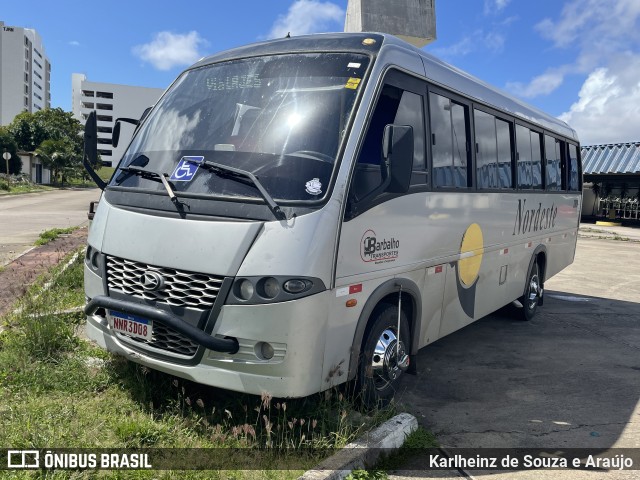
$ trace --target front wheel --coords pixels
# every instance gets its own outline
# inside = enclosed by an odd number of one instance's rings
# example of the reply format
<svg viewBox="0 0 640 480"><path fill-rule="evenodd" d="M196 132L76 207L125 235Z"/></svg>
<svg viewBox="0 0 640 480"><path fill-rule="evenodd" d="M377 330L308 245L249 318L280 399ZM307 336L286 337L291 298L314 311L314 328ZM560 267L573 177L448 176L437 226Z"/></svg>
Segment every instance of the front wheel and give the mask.
<svg viewBox="0 0 640 480"><path fill-rule="evenodd" d="M537 261L534 259L528 278L524 295L519 299L523 306L522 311L522 318L527 321L531 320L535 315L543 293L542 283L539 274L539 267Z"/></svg>
<svg viewBox="0 0 640 480"><path fill-rule="evenodd" d="M386 406L392 399L398 387L401 375L408 368L409 362L408 352L410 337L409 325L405 313L401 312L400 321L400 331L398 336L398 310L396 306L388 305L379 310L374 319L363 342L358 380L363 404L368 408Z"/></svg>

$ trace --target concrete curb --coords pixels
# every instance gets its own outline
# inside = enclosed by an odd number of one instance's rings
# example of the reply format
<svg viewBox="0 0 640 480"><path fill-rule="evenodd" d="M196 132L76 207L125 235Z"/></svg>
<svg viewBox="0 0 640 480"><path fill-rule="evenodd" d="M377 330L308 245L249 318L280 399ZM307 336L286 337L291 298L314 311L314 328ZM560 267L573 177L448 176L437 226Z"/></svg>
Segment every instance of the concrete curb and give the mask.
<svg viewBox="0 0 640 480"><path fill-rule="evenodd" d="M344 478L354 470L373 467L377 462L384 449L396 449L402 446L407 436L418 428L417 418L407 413L397 415L380 426L351 443L335 454L322 462L312 469L304 473L298 480L338 480Z"/></svg>

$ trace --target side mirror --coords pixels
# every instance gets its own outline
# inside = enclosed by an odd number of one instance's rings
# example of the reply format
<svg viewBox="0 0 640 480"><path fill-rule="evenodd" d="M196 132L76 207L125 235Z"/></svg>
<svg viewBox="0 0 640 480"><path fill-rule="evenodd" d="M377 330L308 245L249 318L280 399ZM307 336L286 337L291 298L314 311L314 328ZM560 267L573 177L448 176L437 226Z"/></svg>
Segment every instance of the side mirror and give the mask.
<svg viewBox="0 0 640 480"><path fill-rule="evenodd" d="M386 183L386 191L393 193L405 193L408 189L410 185L412 171L414 152L414 145L413 130L411 126L406 126L394 125L388 124L384 130L382 152L383 162L387 172Z"/></svg>
<svg viewBox="0 0 640 480"><path fill-rule="evenodd" d="M115 149L118 146L120 134L121 126L121 122L126 122L138 126L140 121L135 119L129 118L121 117L116 119L113 130L112 135L112 145Z"/></svg>
<svg viewBox="0 0 640 480"><path fill-rule="evenodd" d="M98 162L97 139L97 127L96 112L92 111L89 115L85 124L84 137L84 147L83 164L88 173L98 187L103 191L107 184L100 178L93 168Z"/></svg>
<svg viewBox="0 0 640 480"><path fill-rule="evenodd" d="M114 126L112 134L112 144L113 148L117 148L119 141L121 125L119 119L117 119Z"/></svg>

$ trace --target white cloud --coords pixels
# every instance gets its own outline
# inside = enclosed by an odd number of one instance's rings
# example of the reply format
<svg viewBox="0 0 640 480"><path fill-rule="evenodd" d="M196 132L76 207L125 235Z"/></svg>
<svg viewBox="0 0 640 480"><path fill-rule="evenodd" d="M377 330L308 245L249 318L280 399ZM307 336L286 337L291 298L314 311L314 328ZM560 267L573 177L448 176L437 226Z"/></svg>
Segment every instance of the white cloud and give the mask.
<svg viewBox="0 0 640 480"><path fill-rule="evenodd" d="M624 54L616 57L609 66L595 69L586 79L579 93L579 99L571 107L568 112L563 113L560 118L568 123L577 130L581 142L587 145L592 144L613 143L629 141L636 141L640 135L640 78L637 74L640 70L640 54Z"/></svg>
<svg viewBox="0 0 640 480"><path fill-rule="evenodd" d="M640 16L640 3L636 0L571 0L564 5L559 21L554 21L548 18L539 23L536 28L543 37L553 41L556 47L569 47L577 43L583 48L588 46L598 49L616 47L632 38L639 39L637 21Z"/></svg>
<svg viewBox="0 0 640 480"><path fill-rule="evenodd" d="M499 53L503 50L506 39L504 35L496 31L486 32L482 30L478 30L469 35L464 37L456 43L447 47L435 48L432 51L435 55L447 58L464 56L479 50L487 50L493 53Z"/></svg>
<svg viewBox="0 0 640 480"><path fill-rule="evenodd" d="M75 40L71 41L70 42L69 40L68 45L73 46L80 46L80 42L79 42Z"/></svg>
<svg viewBox="0 0 640 480"><path fill-rule="evenodd" d="M532 98L542 95L546 95L557 89L563 82L565 74L561 69L556 69L554 70L550 70L532 79L529 83L525 84L518 82L510 82L506 84L506 89L518 96L526 98Z"/></svg>
<svg viewBox="0 0 640 480"><path fill-rule="evenodd" d="M133 47L132 52L144 61L151 63L157 70L167 70L179 66L190 65L199 59L203 56L199 50L201 46L205 46L208 42L201 37L198 32L194 31L184 34L176 34L167 31L163 31L156 34L153 40L149 43Z"/></svg>
<svg viewBox="0 0 640 480"><path fill-rule="evenodd" d="M636 0L570 0L564 6L559 18L554 20L546 18L534 27L542 37L552 42L555 48L577 51L575 61L570 64L553 68L544 73L533 78L529 83L515 82L508 84L507 88L516 94L529 98L550 93L562 85L565 76L570 73L588 75L599 68L608 66L612 58L640 43L640 2Z"/></svg>
<svg viewBox="0 0 640 480"><path fill-rule="evenodd" d="M323 2L315 0L296 0L290 7L286 15L279 16L273 25L268 36L270 38L283 38L289 33L292 35L301 35L326 31L340 27L339 30L342 30L341 24L344 22L345 12L342 8L335 4L330 2Z"/></svg>
<svg viewBox="0 0 640 480"><path fill-rule="evenodd" d="M484 15L488 15L501 12L510 2L512 0L485 0L484 5Z"/></svg>

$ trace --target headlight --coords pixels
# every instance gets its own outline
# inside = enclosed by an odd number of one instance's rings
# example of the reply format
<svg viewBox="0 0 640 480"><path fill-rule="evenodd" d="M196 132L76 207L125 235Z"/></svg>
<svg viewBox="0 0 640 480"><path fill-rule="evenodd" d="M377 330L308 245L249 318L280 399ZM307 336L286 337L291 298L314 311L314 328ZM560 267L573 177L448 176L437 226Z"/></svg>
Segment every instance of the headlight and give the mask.
<svg viewBox="0 0 640 480"><path fill-rule="evenodd" d="M244 279L239 282L238 289L238 297L241 299L246 301L252 299L255 289L251 281L247 279Z"/></svg>
<svg viewBox="0 0 640 480"><path fill-rule="evenodd" d="M251 277L237 278L225 303L228 304L255 304L272 303L288 301L318 293L326 290L324 284L321 280L314 278L296 278L281 276L270 276L268 277Z"/></svg>
<svg viewBox="0 0 640 480"><path fill-rule="evenodd" d="M104 263L104 255L98 250L88 245L85 257L85 264L95 273L101 276Z"/></svg>
<svg viewBox="0 0 640 480"><path fill-rule="evenodd" d="M279 294L281 289L280 285L276 279L272 277L268 277L261 282L261 292L259 292L264 298L271 299L275 298Z"/></svg>
<svg viewBox="0 0 640 480"><path fill-rule="evenodd" d="M283 286L284 290L289 293L294 294L301 293L305 291L311 286L310 282L304 280L298 279L292 279L285 282Z"/></svg>

